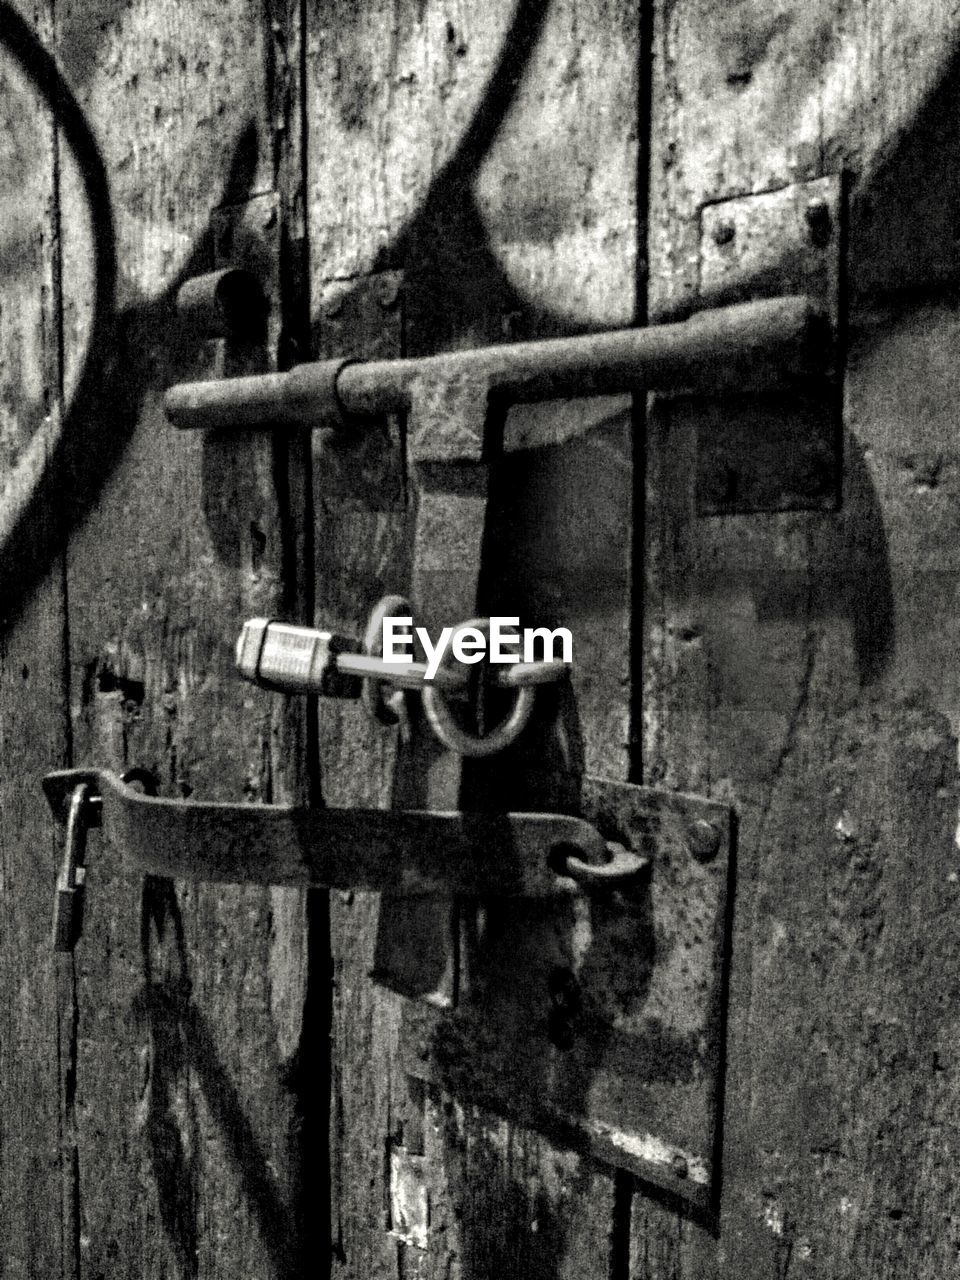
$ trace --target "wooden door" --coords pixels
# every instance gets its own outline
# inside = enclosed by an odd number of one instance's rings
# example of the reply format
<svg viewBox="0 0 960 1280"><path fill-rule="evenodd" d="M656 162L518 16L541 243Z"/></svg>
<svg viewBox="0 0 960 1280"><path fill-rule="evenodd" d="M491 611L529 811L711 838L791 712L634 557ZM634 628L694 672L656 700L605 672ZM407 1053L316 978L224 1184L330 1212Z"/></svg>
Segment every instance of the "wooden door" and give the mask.
<svg viewBox="0 0 960 1280"><path fill-rule="evenodd" d="M264 800L297 797L307 785L294 719L276 701L241 687L230 669L235 630L249 612L296 610L298 505L283 472L296 447L257 439L174 438L161 409L162 389L187 373L216 373L225 353L179 320L173 301L180 281L214 267L234 209L244 209L263 241L283 241L275 272L300 273L291 209L300 172L297 100L298 24L281 6L107 4L60 5L3 12L4 73L14 78L4 176L5 226L5 358L13 435L5 503L18 518L5 547L5 696L5 913L3 1054L3 1272L12 1276L294 1275L311 1265L316 1249L301 1190L312 1178L325 1183L324 1106L307 1087L327 1069L322 1037L305 1030L311 926L303 895L168 884L129 873L118 849L92 848L84 935L73 960L52 959L48 930L56 849L40 815L38 780L51 762L151 769L165 795ZM265 362L276 359L278 329L295 325L270 278L274 317ZM28 467L29 428L46 433L46 466Z"/></svg>
<svg viewBox="0 0 960 1280"><path fill-rule="evenodd" d="M951 1182L956 1106L954 1044L956 758L955 519L952 334L956 261L950 245L957 171L956 15L942 5L717 3L658 6L655 22L650 228L651 311L669 308L694 287L699 210L705 203L837 173L847 182L847 226L842 258L847 311L842 404L842 500L837 511L696 517L691 462L698 413L662 405L650 416L645 764L651 779L731 797L740 821L729 1004L722 1203L708 1264L700 1260L692 1229L681 1233L667 1260L639 1267L639 1274L836 1277L951 1274L957 1269ZM635 1250L651 1251L642 1197L635 1203Z"/></svg>
<svg viewBox="0 0 960 1280"><path fill-rule="evenodd" d="M558 1277L629 1280L950 1275L956 1268L956 858L955 495L956 18L940 0L628 4L599 0L227 0L49 0L0 9L0 380L2 640L0 644L0 1274L21 1277ZM38 785L45 770L71 763L152 770L168 797L386 806L416 792L418 761L352 704L280 698L237 681L232 646L246 616L281 615L357 633L380 595L415 588L418 485L398 419L361 452L317 433L177 434L163 418L161 394L173 381L284 367L310 356L416 354L664 320L696 307L704 208L833 174L844 182L841 501L814 509L699 515L697 452L711 421L701 402L605 398L510 409L492 468L477 609L570 626L576 655L563 748L536 732L503 768L465 768L459 786L479 806L567 807L582 773L696 792L731 804L740 825L731 919L718 1193L706 1212L558 1141L409 1067L412 1000L382 980L385 958L421 979L447 919L367 895L176 884L131 874L119 850L92 839L85 932L72 960L53 960L47 938L58 849ZM187 326L173 302L181 281L231 261L256 269L270 304L263 341L240 348ZM485 918L496 990L518 985L558 923L521 903ZM527 990L531 1017L548 1018L550 992Z"/></svg>

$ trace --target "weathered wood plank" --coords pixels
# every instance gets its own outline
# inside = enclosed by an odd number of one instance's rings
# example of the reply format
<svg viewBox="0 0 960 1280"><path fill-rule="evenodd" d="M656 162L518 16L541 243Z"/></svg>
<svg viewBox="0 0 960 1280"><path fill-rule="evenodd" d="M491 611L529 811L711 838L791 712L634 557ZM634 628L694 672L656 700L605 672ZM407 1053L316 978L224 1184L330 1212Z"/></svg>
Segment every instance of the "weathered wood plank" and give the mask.
<svg viewBox="0 0 960 1280"><path fill-rule="evenodd" d="M847 168L850 181L847 275L850 305L845 393L844 505L838 514L695 520L690 483L697 414L690 406L658 409L650 445L647 750L655 776L732 799L741 821L729 1026L723 1203L716 1260L677 1267L677 1274L746 1277L944 1275L955 1269L953 1164L957 1096L950 1041L956 947L949 921L955 885L956 746L954 502L953 311L935 300L957 277L943 231L951 200L942 185L956 181L954 14L944 5L763 3L723 6L705 2L658 8L651 260L652 308L667 308L695 290L696 214L702 202Z"/></svg>
<svg viewBox="0 0 960 1280"><path fill-rule="evenodd" d="M94 17L87 8L64 12L60 32L64 60L101 142L112 184L122 284L111 365L96 396L76 410L73 467L98 498L71 541L68 579L75 752L77 760L151 768L168 795L290 800L301 786L279 703L240 684L232 670L232 644L245 615L278 611L295 585L286 574L293 534L279 464L268 439L179 438L164 420L159 401L164 386L187 375L232 368L173 315L172 294L180 277L213 266L212 212L283 183L288 68L298 66L297 37L283 8L239 0L229 5L102 7L96 42L83 37ZM302 897L142 881L123 867L122 851L97 846L92 852L86 933L77 952L80 982L77 1081L81 1203L80 1246L83 1275L300 1275L301 1115L307 1082L300 1075L307 964ZM86 323L88 252L76 187L66 176L67 341L75 350ZM278 215L263 201L264 233Z"/></svg>
<svg viewBox="0 0 960 1280"><path fill-rule="evenodd" d="M325 121L308 151L315 309L323 353L335 350L339 317L323 316L323 281L384 271L403 270L404 346L410 353L627 323L635 310L637 46L636 13L603 3L522 1L512 8L463 3L328 5L314 14L308 40L311 117ZM401 1003L368 979L386 923L374 900L358 895L331 903L334 959L335 1271L342 1276L609 1275L614 1220L612 1176L482 1111L409 1083L400 1065ZM513 455L496 476L491 528L511 528L515 541L487 551L482 589L485 610L544 614L573 627L579 647L577 694L581 720L570 766L624 776L627 766L630 494L629 411L622 402L548 406L509 416L506 447L555 443L542 457ZM413 522L395 498L377 505L333 491L321 451L316 471L318 619L355 632L380 593L408 588ZM388 803L395 758L391 738L352 709L323 706L321 729L324 792L330 803ZM411 1194L429 1188L430 1222L423 1250L391 1215L390 1154L401 1161ZM543 779L514 759L515 795L562 803L555 778ZM589 444L562 445L567 427L588 413L603 428ZM489 775L469 784L473 804L506 793ZM513 928L529 928L529 913L520 913Z"/></svg>
<svg viewBox="0 0 960 1280"><path fill-rule="evenodd" d="M58 219L53 116L34 85L40 65L35 53L50 45L52 25L49 7L23 7L23 23L5 9L0 38L0 494L7 582L30 579L26 599L7 591L0 623L0 983L4 992L0 1018L0 1230L3 1274L13 1280L60 1275L65 1246L69 1263L72 1191L66 1084L58 1070L58 1031L69 1041L72 1006L65 1001L62 1028L57 1017L58 973L50 947L50 918L57 852L36 786L51 761L67 762L63 566L57 552L38 573L29 562L37 546L56 549L62 536L58 511L51 507L31 511L14 546L8 536L38 473L52 465L52 446L63 419L58 308ZM36 47L30 37L30 22L36 23ZM62 977L69 996L70 973Z"/></svg>

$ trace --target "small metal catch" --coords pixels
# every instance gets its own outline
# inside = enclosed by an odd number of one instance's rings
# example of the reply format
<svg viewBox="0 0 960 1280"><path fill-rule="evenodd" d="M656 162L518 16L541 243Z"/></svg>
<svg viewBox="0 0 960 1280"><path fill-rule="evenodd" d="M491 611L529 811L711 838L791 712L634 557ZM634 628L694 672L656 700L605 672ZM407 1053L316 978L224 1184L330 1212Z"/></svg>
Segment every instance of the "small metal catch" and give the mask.
<svg viewBox="0 0 960 1280"><path fill-rule="evenodd" d="M60 953L73 952L82 930L82 925L87 837L93 807L100 799L94 799L94 788L88 783L81 783L71 792L67 813L63 856L56 886L52 932L53 951Z"/></svg>
<svg viewBox="0 0 960 1280"><path fill-rule="evenodd" d="M234 266L187 279L177 293L176 304L179 315L212 336L233 337L257 334L265 323L268 307L260 281L249 271Z"/></svg>
<svg viewBox="0 0 960 1280"><path fill-rule="evenodd" d="M607 841L608 860L603 863L588 863L572 851L565 854L562 871L585 889L625 890L638 884L648 875L650 868L650 858L632 852L619 842Z"/></svg>

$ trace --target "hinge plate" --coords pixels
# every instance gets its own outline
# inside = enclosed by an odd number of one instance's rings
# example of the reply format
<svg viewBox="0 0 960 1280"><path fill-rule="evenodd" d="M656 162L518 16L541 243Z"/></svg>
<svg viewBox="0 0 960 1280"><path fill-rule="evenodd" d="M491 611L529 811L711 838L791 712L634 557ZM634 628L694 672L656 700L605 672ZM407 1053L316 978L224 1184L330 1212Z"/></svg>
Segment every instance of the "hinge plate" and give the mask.
<svg viewBox="0 0 960 1280"><path fill-rule="evenodd" d="M840 366L843 228L842 182L837 175L704 205L699 218L699 305L710 307L790 293L804 294L821 304L833 336L832 356L825 377L800 391L729 396L719 400L693 400L698 427L697 508L700 515L836 509L840 495L842 452Z"/></svg>
<svg viewBox="0 0 960 1280"><path fill-rule="evenodd" d="M722 1056L724 963L731 836L731 810L711 800L606 780L587 779L582 812L606 838L619 840L651 859L650 881L637 892L579 899L562 910L528 903L464 913L460 990L458 1007L442 1011L411 1002L405 1006L404 1062L409 1074L441 1086L461 1100L473 1101L640 1176L703 1208L711 1206Z"/></svg>

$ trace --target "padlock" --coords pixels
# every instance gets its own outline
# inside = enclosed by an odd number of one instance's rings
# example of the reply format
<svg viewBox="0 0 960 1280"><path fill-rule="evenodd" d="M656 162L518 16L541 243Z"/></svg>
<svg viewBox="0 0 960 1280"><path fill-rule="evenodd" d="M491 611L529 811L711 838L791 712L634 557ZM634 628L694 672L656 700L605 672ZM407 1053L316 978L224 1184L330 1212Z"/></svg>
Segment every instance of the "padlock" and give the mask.
<svg viewBox="0 0 960 1280"><path fill-rule="evenodd" d="M351 671L342 661L347 656L361 657L359 641L336 633L255 617L244 624L236 646L236 666L241 676L261 686L288 693L315 693L330 697L343 698L359 698L362 685L361 672Z"/></svg>
<svg viewBox="0 0 960 1280"><path fill-rule="evenodd" d="M378 655L364 652L361 641L340 634L262 618L255 618L245 622L236 646L236 666L241 676L260 686L287 693L313 693L336 698L357 698L360 694L363 681L384 682L398 689L422 689L426 682L426 663L414 661L406 663L388 662ZM432 680L438 686L452 691L467 685L468 673L464 670L441 669Z"/></svg>

